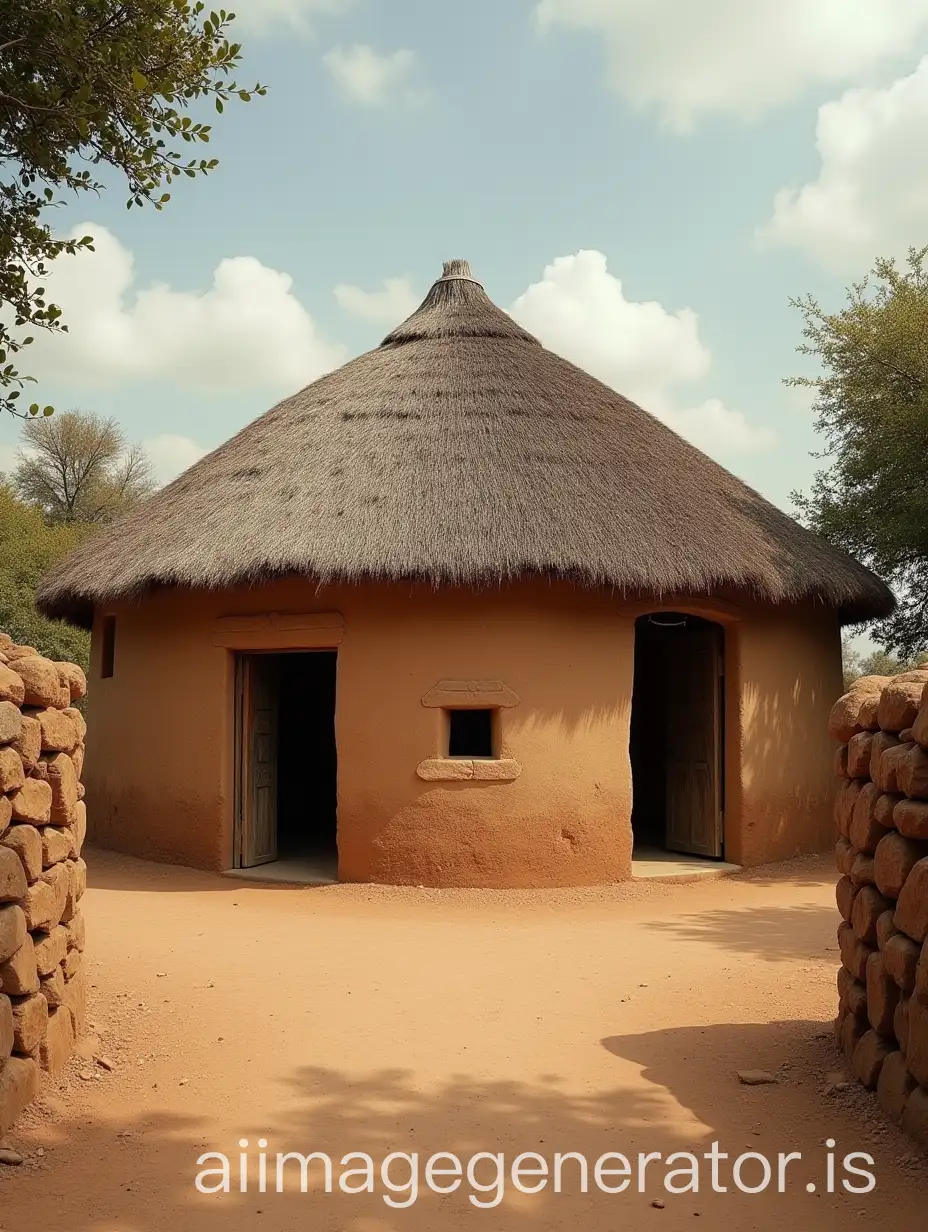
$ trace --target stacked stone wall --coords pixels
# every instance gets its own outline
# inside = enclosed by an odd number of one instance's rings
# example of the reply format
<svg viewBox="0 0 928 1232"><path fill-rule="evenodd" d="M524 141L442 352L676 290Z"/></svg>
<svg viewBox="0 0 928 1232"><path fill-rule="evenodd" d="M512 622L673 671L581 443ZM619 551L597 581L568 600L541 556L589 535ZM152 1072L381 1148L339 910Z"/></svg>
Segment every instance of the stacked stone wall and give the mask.
<svg viewBox="0 0 928 1232"><path fill-rule="evenodd" d="M0 632L0 1137L37 1094L42 1070L57 1076L85 1028L86 1000L82 963L85 930L79 904L86 885L86 865L79 855L86 832L86 813L81 782L86 724L76 704L86 691L84 672L74 664L52 662Z"/></svg>
<svg viewBox="0 0 928 1232"><path fill-rule="evenodd" d="M843 920L837 932L842 964L838 976L839 1008L835 1026L837 1038L857 1079L876 1094L886 1114L928 1150L928 671L919 670L892 677L863 677L837 702L830 716L830 732L841 743L836 755L836 769L842 780L835 803L839 879L835 897Z"/></svg>

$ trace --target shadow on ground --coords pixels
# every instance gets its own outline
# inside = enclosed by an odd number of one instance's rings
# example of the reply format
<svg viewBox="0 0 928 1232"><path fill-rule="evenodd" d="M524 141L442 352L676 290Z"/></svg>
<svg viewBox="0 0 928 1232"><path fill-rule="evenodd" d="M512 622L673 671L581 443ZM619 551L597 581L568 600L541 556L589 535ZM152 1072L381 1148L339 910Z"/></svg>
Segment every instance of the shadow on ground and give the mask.
<svg viewBox="0 0 928 1232"><path fill-rule="evenodd" d="M676 916L649 922L648 928L672 935L682 941L707 942L729 951L751 954L772 962L789 962L797 960L821 960L827 951L837 952L837 943L834 939L839 919L836 909L808 903L784 908L748 908L717 910ZM813 949L811 940L821 936L827 937L826 945Z"/></svg>
<svg viewBox="0 0 928 1232"><path fill-rule="evenodd" d="M267 1124L229 1125L224 1141L207 1140L215 1110L204 1108L202 1117L138 1117L127 1106L124 1117L108 1122L59 1123L62 1138L34 1172L27 1167L0 1177L0 1219L4 1228L66 1228L71 1232L234 1232L264 1228L279 1232L312 1227L317 1232L431 1232L470 1227L502 1232L543 1232L653 1228L671 1232L695 1226L739 1232L779 1232L785 1218L797 1229L844 1232L851 1217L855 1229L914 1232L924 1218L925 1175L894 1169L891 1161L904 1149L893 1135L876 1154L880 1197L823 1193L824 1137L835 1136L841 1152L861 1147L861 1131L849 1108L822 1099L823 1074L836 1063L833 1046L819 1023L779 1022L690 1028L607 1038L601 1045L614 1057L615 1073L606 1090L566 1091L556 1075L543 1075L531 1084L481 1079L463 1072L435 1085L418 1080L413 1070L382 1070L350 1075L309 1065L282 1076L266 1105L277 1109ZM671 1194L662 1187L667 1167L652 1162L646 1171L646 1193L604 1194L590 1181L590 1193L579 1192L579 1164L565 1163L561 1193L521 1194L509 1185L501 1206L482 1211L469 1202L470 1188L441 1197L425 1189L408 1209L393 1209L383 1201L385 1188L378 1174L375 1194L324 1193L318 1188L322 1166L315 1164L311 1193L299 1193L299 1166L291 1161L285 1192L257 1193L257 1139L263 1135L272 1158L279 1151L323 1151L335 1161L336 1187L344 1154L365 1151L378 1165L391 1152L419 1152L421 1175L429 1155L450 1151L465 1161L478 1152L537 1152L550 1161L556 1152L580 1152L592 1165L604 1152L618 1151L634 1159L641 1152L706 1151L714 1139L729 1153L802 1151L790 1192L755 1195L710 1192L708 1171L700 1193ZM236 1156L241 1134L249 1137L250 1192L206 1197L195 1192L196 1159L208 1149ZM776 1070L781 1076L777 1086L747 1088L738 1083L734 1070L746 1065ZM495 1166L484 1160L477 1179L491 1186ZM399 1160L392 1175L403 1185L410 1172ZM756 1161L743 1174L751 1185L760 1174ZM807 1182L819 1185L814 1196L806 1192Z"/></svg>

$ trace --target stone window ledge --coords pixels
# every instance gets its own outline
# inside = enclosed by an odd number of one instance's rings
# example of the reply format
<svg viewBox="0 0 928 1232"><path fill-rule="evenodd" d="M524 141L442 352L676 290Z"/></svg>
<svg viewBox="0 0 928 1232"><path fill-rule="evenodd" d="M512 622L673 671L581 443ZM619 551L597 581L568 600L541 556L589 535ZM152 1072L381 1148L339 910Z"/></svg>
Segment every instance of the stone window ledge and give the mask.
<svg viewBox="0 0 928 1232"><path fill-rule="evenodd" d="M422 704L427 707L436 708L507 708L515 706L519 703L519 697L500 680L441 680L422 697Z"/></svg>
<svg viewBox="0 0 928 1232"><path fill-rule="evenodd" d="M422 761L417 768L418 777L427 781L514 781L521 773L522 767L516 760L507 759L435 758Z"/></svg>

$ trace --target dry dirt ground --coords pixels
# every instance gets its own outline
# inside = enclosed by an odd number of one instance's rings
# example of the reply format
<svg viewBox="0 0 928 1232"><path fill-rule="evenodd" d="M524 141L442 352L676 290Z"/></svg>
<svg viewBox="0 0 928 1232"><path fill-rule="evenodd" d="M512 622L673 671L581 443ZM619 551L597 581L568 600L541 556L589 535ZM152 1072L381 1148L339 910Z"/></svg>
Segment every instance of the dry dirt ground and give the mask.
<svg viewBox="0 0 928 1232"><path fill-rule="evenodd" d="M928 1225L928 1171L855 1087L825 1094L839 1063L830 1034L837 961L832 867L822 859L700 885L636 885L570 892L453 892L349 886L299 889L263 886L91 852L91 887L86 902L94 1039L7 1139L27 1156L23 1167L0 1169L0 1226L10 1232L206 1232L243 1229L392 1232L660 1229L922 1232ZM636 1159L639 1152L707 1151L715 1139L728 1154L801 1152L786 1193L743 1194L732 1183L729 1162L718 1165L728 1193L713 1193L706 1161L699 1193L671 1194L662 1185L668 1167L648 1165L645 1194L625 1193L578 1192L578 1175L565 1164L561 1193L521 1194L509 1182L501 1206L480 1210L471 1204L469 1183L441 1198L425 1189L424 1163L434 1152L504 1152L508 1163L521 1152L581 1152L592 1166L608 1150ZM341 1155L367 1151L377 1165L392 1151L420 1153L423 1193L406 1210L388 1207L378 1174L373 1195L337 1192ZM283 1194L257 1192L257 1138L267 1139L272 1192L276 1151L326 1151L334 1160L336 1192L299 1192L298 1165ZM194 1189L198 1155L209 1150L236 1156L243 1136L251 1142L249 1192L205 1196ZM873 1154L877 1185L869 1195L850 1192L826 1193L826 1139L832 1138L838 1160L854 1149ZM778 1083L750 1088L737 1081L740 1069L772 1070ZM758 1183L757 1161L742 1179Z"/></svg>

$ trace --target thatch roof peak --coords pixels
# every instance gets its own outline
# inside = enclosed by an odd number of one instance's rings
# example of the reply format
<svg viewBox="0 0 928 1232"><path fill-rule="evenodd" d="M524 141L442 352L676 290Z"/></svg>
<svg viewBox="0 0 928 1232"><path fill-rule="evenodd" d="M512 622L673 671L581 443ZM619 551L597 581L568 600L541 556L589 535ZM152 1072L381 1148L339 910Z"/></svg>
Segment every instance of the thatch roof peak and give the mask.
<svg viewBox="0 0 928 1232"><path fill-rule="evenodd" d="M891 592L869 570L802 527L645 411L546 348L491 301L465 260L449 261L421 304L381 345L310 385L250 424L113 527L88 540L46 580L38 595L43 612L88 624L95 607L160 586L220 588L296 573L318 581L423 580L435 585L488 586L529 576L555 577L627 593L704 595L718 589L740 590L769 603L813 600L834 609L846 623L886 615L894 606Z"/></svg>

